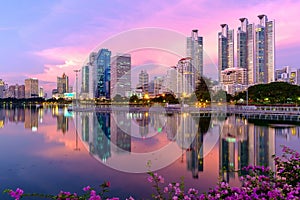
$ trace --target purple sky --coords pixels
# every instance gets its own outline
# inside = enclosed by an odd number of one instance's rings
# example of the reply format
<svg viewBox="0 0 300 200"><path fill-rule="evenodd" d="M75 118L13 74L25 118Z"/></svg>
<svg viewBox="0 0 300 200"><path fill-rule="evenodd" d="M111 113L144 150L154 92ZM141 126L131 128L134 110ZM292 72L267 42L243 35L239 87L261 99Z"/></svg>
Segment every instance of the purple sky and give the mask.
<svg viewBox="0 0 300 200"><path fill-rule="evenodd" d="M125 31L138 28L151 27L173 30L188 37L192 29L199 29L199 35L204 36L204 49L209 60L203 71L212 77L215 69L210 69L212 64L217 65L217 34L220 30L220 23L227 23L230 28L234 28L236 33L240 17L247 17L250 23L258 23L257 15L266 14L270 20L275 19L276 41L276 68L288 65L294 68L300 68L300 39L299 35L300 31L299 15L300 1L246 1L242 0L236 1L207 0L167 1L156 0L144 1L125 1L67 0L63 1L49 0L38 1L28 0L1 1L0 14L0 78L10 84L24 84L24 79L30 77L39 78L40 82L47 92L56 87L56 77L65 72L69 76L72 85L75 75L72 71L80 67L90 52L110 37ZM143 59L148 60L156 59L147 55L132 62L141 63ZM127 42L134 42L134 37Z"/></svg>

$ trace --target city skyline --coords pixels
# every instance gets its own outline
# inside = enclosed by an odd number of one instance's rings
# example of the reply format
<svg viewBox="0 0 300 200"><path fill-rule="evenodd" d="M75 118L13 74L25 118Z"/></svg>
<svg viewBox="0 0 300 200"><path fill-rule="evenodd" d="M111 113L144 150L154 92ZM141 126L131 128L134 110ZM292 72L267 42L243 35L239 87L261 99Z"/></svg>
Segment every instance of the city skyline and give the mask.
<svg viewBox="0 0 300 200"><path fill-rule="evenodd" d="M256 23L257 15L265 14L276 21L276 64L275 69L288 65L295 68L299 66L299 60L297 56L300 51L300 40L297 34L299 32L297 8L300 6L300 2L284 1L258 2L243 2L231 1L225 5L220 1L211 2L207 1L198 2L184 1L165 3L154 1L146 7L142 2L136 3L134 7L130 4L120 2L117 4L96 2L87 4L83 1L46 1L33 3L27 2L12 1L4 2L1 8L0 30L1 52L0 59L1 79L10 84L22 84L25 79L34 77L38 79L48 94L56 84L56 77L64 72L69 76L70 85L74 84L75 75L72 70L81 68L84 60L95 47L108 38L121 32L136 28L151 27L173 30L188 36L193 29L198 29L200 34L204 39L204 53L212 60L204 66L204 73L217 76L217 72L209 71L207 64L217 65L217 42L216 37L219 30L219 23L226 23L230 27L239 27L239 18L247 17L250 23ZM145 56L131 62L133 68L141 63L147 63ZM289 13L284 12L289 9ZM126 12L117 12L121 10ZM224 12L226 15L220 14Z"/></svg>

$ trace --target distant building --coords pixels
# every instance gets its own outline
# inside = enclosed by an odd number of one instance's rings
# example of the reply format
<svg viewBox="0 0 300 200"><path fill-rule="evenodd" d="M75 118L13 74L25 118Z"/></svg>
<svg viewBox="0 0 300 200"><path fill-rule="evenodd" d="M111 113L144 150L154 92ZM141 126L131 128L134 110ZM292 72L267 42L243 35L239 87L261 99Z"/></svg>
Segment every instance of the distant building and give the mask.
<svg viewBox="0 0 300 200"><path fill-rule="evenodd" d="M17 93L17 98L22 99L20 98L25 98L25 85L17 85L18 90Z"/></svg>
<svg viewBox="0 0 300 200"><path fill-rule="evenodd" d="M44 91L43 87L40 87L39 90L39 97L44 98Z"/></svg>
<svg viewBox="0 0 300 200"><path fill-rule="evenodd" d="M111 71L111 53L112 52L107 49L100 49L94 58L93 57L94 56L91 57L92 61L95 59L93 65L94 70L92 72L94 88L94 97L99 98L103 98L110 99L110 91Z"/></svg>
<svg viewBox="0 0 300 200"><path fill-rule="evenodd" d="M175 66L170 67L167 71L166 80L165 79L166 83L166 92L176 94L178 93L178 89L177 86L178 88L177 81L178 76L177 67Z"/></svg>
<svg viewBox="0 0 300 200"><path fill-rule="evenodd" d="M39 88L38 79L34 78L30 78L25 80L25 98L35 98L39 96Z"/></svg>
<svg viewBox="0 0 300 200"><path fill-rule="evenodd" d="M131 55L129 54L118 54L112 58L111 82L111 96L112 98L116 95L118 94L124 97L129 97L131 92Z"/></svg>
<svg viewBox="0 0 300 200"><path fill-rule="evenodd" d="M268 21L267 16L265 15L259 15L258 17L260 21L260 23L256 26L255 31L255 36L256 58L256 83L269 83L275 81L274 77L275 57L275 22L273 21Z"/></svg>
<svg viewBox="0 0 300 200"><path fill-rule="evenodd" d="M229 30L228 25L226 24L221 24L222 31L218 33L218 61L219 77L219 81L221 78L221 71L227 69L225 68L230 68L234 67L234 30Z"/></svg>
<svg viewBox="0 0 300 200"><path fill-rule="evenodd" d="M178 74L177 81L177 88L178 88L177 92L178 92L177 96L181 97L182 96L188 96L192 94L195 90L195 83L196 85L195 78L195 69L192 65L191 58L187 57L188 58L183 58L179 60L177 66L176 65L177 71L177 76Z"/></svg>
<svg viewBox="0 0 300 200"><path fill-rule="evenodd" d="M64 73L63 73L62 77L57 77L57 91L60 97L63 97L64 93L68 93L69 91L69 80L68 76Z"/></svg>
<svg viewBox="0 0 300 200"><path fill-rule="evenodd" d="M3 80L1 78L0 81L0 98L5 98L5 94L4 96L5 92L5 84Z"/></svg>
<svg viewBox="0 0 300 200"><path fill-rule="evenodd" d="M191 35L191 37L187 37L187 57L190 57L191 59L192 65L195 69L195 79L197 82L202 75L203 77L203 37L198 36L198 30L192 30Z"/></svg>
<svg viewBox="0 0 300 200"><path fill-rule="evenodd" d="M139 75L139 83L137 87L139 89L141 89L143 94L148 93L149 91L149 75L146 70L141 70L141 71Z"/></svg>
<svg viewBox="0 0 300 200"><path fill-rule="evenodd" d="M276 69L275 72L275 81L289 82L289 78L291 70L290 66L286 66L281 69Z"/></svg>
<svg viewBox="0 0 300 200"><path fill-rule="evenodd" d="M281 82L285 82L296 85L300 85L300 69L291 69L291 67L290 66L286 66L280 69L276 69L275 72L275 81Z"/></svg>
<svg viewBox="0 0 300 200"><path fill-rule="evenodd" d="M234 94L237 92L239 92L244 90L247 88L246 81L247 76L247 72L245 68L227 68L221 72L221 82L225 91L230 94Z"/></svg>
<svg viewBox="0 0 300 200"><path fill-rule="evenodd" d="M83 66L81 70L82 74L82 84L81 93L89 93L89 76L90 78L89 70L90 66L88 65L84 65L86 66Z"/></svg>

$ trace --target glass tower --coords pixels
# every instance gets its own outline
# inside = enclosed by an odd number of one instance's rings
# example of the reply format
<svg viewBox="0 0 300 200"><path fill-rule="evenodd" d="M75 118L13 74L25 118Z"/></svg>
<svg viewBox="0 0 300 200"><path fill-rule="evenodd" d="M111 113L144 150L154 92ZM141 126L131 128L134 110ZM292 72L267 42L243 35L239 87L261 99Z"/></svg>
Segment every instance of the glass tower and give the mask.
<svg viewBox="0 0 300 200"><path fill-rule="evenodd" d="M111 55L111 51L110 51L107 49L100 49L95 59L95 97L98 98L103 98L110 99L110 71L111 65L110 67Z"/></svg>
<svg viewBox="0 0 300 200"><path fill-rule="evenodd" d="M116 96L115 95L119 94L123 97L128 97L130 96L131 88L131 55L129 54L119 54L115 56L114 56L112 60L111 88L112 98Z"/></svg>
<svg viewBox="0 0 300 200"><path fill-rule="evenodd" d="M274 21L268 21L267 16L265 15L259 15L258 17L260 21L260 23L256 26L255 31L255 36L256 58L256 75L257 79L256 82L259 83L268 83L274 81L274 64L275 66L274 59L275 54L274 50L275 46L274 27Z"/></svg>
<svg viewBox="0 0 300 200"><path fill-rule="evenodd" d="M197 82L202 75L203 77L203 37L198 36L198 30L192 30L191 37L187 37L187 57L190 57L192 60L192 65L195 69L195 79Z"/></svg>
<svg viewBox="0 0 300 200"><path fill-rule="evenodd" d="M229 30L228 25L226 24L222 24L221 23L222 31L218 33L218 61L219 77L219 81L221 81L221 71L227 69L225 68L230 68L234 67L234 30Z"/></svg>

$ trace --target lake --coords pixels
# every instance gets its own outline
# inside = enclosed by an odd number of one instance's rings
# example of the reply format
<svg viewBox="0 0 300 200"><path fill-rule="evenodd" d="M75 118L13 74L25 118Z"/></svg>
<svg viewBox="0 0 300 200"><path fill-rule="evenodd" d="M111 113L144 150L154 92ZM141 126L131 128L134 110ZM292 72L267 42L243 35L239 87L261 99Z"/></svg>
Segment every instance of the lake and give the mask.
<svg viewBox="0 0 300 200"><path fill-rule="evenodd" d="M168 113L161 111L134 112L114 110L110 112L69 112L67 107L51 106L53 107L27 109L22 108L0 109L0 190L19 187L29 193L34 192L52 194L56 194L61 190L82 193L82 188L88 185L96 187L106 181L110 181L111 185L109 196L118 196L122 199L131 196L137 199L150 198L154 191L148 181L146 172L150 169L164 176L166 183L179 181L184 176L185 186L196 188L203 192L214 186L219 178L227 181L234 186L239 186L239 174L227 170L237 170L244 166L250 165L260 165L269 166L274 169L272 158L273 154L281 155L281 145L286 145L300 152L300 127L299 122L250 120L229 114L210 114L204 117L200 117L191 113ZM0 199L10 199L7 194L0 193Z"/></svg>

